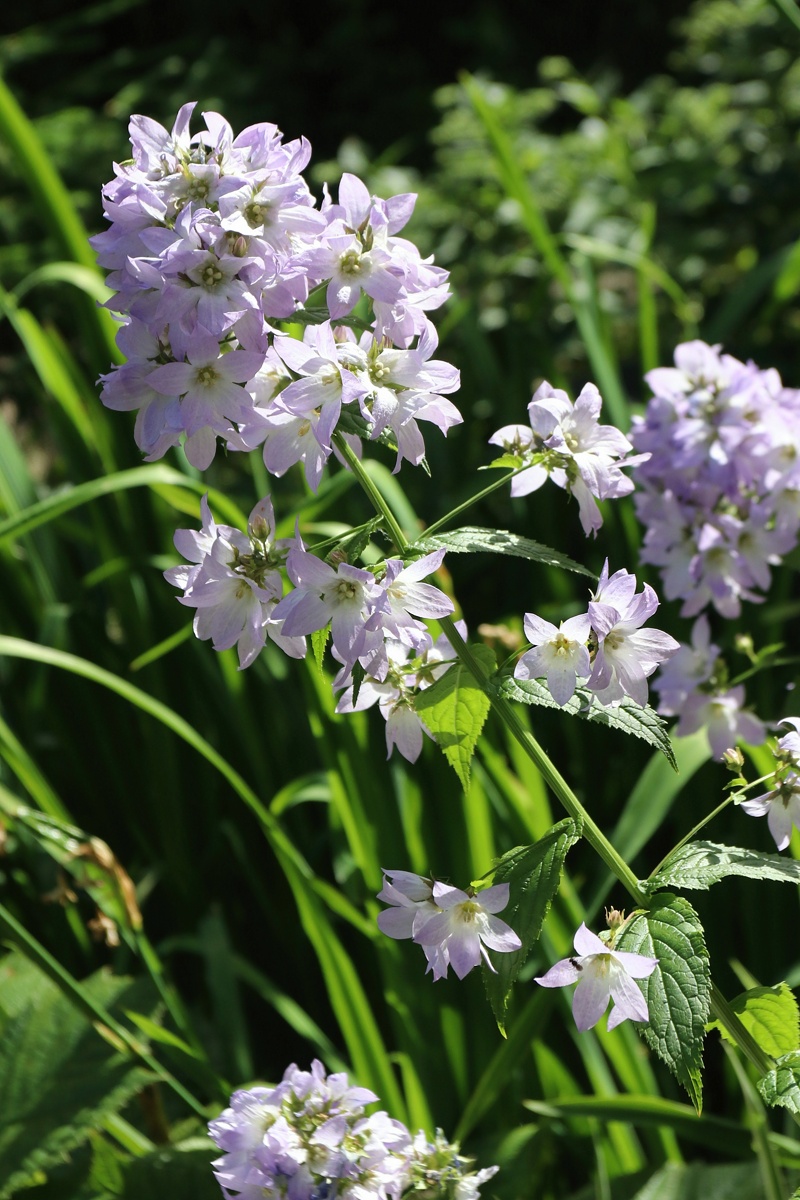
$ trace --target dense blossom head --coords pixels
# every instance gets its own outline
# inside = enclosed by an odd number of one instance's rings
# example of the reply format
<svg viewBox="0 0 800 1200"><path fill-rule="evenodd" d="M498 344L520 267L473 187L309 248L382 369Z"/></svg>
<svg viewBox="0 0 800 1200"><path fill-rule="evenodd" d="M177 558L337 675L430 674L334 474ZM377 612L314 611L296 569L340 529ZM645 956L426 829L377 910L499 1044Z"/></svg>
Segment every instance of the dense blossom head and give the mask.
<svg viewBox="0 0 800 1200"><path fill-rule="evenodd" d="M115 178L104 188L105 212L111 227L92 240L115 294L107 304L124 321L118 340L129 361L102 377L102 400L110 407L137 411L135 441L150 462L183 440L190 463L203 470L211 464L221 438L231 450L247 450L263 443L265 465L276 475L301 461L311 486L317 488L343 410L360 417L365 437L386 440L397 449L398 461L423 462L425 450L419 421L430 421L445 432L462 418L446 395L458 388L458 371L431 357L437 341L427 314L447 299L446 273L422 258L413 243L396 236L412 214L414 195L374 198L354 175L343 175L336 205L327 198L319 209L302 175L311 151L305 139L286 143L274 124L253 125L237 136L220 113L203 113L205 127L191 134L192 103L182 107L171 131L145 116L131 120L132 159L117 166ZM303 314L311 293L324 285L331 320L347 317L362 294L372 307L374 320L358 354L330 324L308 325L302 342L277 335L276 322ZM268 359L270 373L284 376L267 395L261 372Z"/></svg>
<svg viewBox="0 0 800 1200"><path fill-rule="evenodd" d="M676 348L675 367L652 370L646 378L654 394L643 418L635 418L630 437L635 448L648 454L635 467L637 513L646 530L642 558L662 569L666 597L683 599L682 614L693 617L711 604L723 617L738 617L743 600L759 601L770 583L770 570L795 546L800 526L798 444L800 440L800 391L783 387L777 372L743 363L698 340Z"/></svg>
<svg viewBox="0 0 800 1200"><path fill-rule="evenodd" d="M210 1135L223 1154L212 1166L225 1196L252 1200L333 1200L397 1200L406 1195L451 1195L461 1200L476 1200L479 1186L496 1172L496 1166L472 1173L469 1160L460 1156L458 1146L447 1142L439 1131L431 1144L421 1131L413 1138L404 1124L379 1111L366 1116L366 1107L379 1099L372 1091L350 1085L346 1073L328 1074L317 1059L308 1072L291 1065L276 1088L260 1087L234 1092L229 1108L209 1124Z"/></svg>
<svg viewBox="0 0 800 1200"><path fill-rule="evenodd" d="M622 472L621 468L636 465L642 457L628 457L632 445L617 428L598 424L602 399L594 384L586 384L573 405L564 390L552 388L546 380L538 388L528 406L530 429L520 425L505 426L488 440L517 458L522 469L511 481L511 496L523 496L539 488L548 477L578 500L581 524L586 535L596 535L603 522L596 501L619 497L631 493L634 485Z"/></svg>
<svg viewBox="0 0 800 1200"><path fill-rule="evenodd" d="M626 695L643 707L648 699L647 678L679 649L679 643L668 634L656 629L641 630L641 626L655 613L659 602L654 590L647 584L638 594L636 577L622 568L610 576L607 560L587 614L572 617L558 627L529 612L524 616L524 629L534 648L522 655L514 670L515 677L522 680L544 678L553 697L560 706L571 699L579 680L585 679L585 686L603 706L618 706Z"/></svg>

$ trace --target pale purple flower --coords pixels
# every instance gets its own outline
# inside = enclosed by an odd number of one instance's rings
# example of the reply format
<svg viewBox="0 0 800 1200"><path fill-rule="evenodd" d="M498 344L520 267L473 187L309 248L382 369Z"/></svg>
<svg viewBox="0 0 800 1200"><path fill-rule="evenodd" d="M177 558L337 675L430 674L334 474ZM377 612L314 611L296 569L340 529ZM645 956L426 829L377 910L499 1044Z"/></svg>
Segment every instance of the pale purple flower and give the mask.
<svg viewBox="0 0 800 1200"><path fill-rule="evenodd" d="M513 670L515 678L526 680L546 677L548 687L553 697L560 706L566 704L574 693L578 678L587 678L591 670L589 654L586 644L590 634L591 626L588 614L580 615L570 618L558 627L529 612L524 617L525 634L534 648L523 654Z"/></svg>
<svg viewBox="0 0 800 1200"><path fill-rule="evenodd" d="M794 772L788 772L781 781L778 787L762 795L741 802L739 807L749 815L757 817L766 815L769 829L778 850L784 850L789 846L793 826L800 831L800 776Z"/></svg>
<svg viewBox="0 0 800 1200"><path fill-rule="evenodd" d="M548 476L578 500L580 520L585 534L596 534L603 521L596 501L628 495L635 485L620 470L642 461L641 457L627 457L633 446L622 433L612 426L600 426L599 417L602 400L594 384L586 384L573 405L563 390L553 388L546 380L538 388L528 406L531 430L527 431L521 426L507 426L496 432L489 441L521 457L524 465L531 464L512 479L511 490L514 496L525 495L541 486Z"/></svg>
<svg viewBox="0 0 800 1200"><path fill-rule="evenodd" d="M610 998L614 1002L608 1019L607 1028L612 1029L627 1019L646 1023L649 1019L648 1007L643 993L634 981L650 976L658 964L658 959L634 953L611 949L582 923L574 937L575 955L559 961L543 977L537 977L535 981L544 987L555 988L578 983L573 998L573 1014L578 1030L584 1032L597 1024L607 1007Z"/></svg>
<svg viewBox="0 0 800 1200"><path fill-rule="evenodd" d="M740 738L746 742L755 745L762 744L766 738L766 728L760 719L744 708L745 692L744 686L738 685L725 691L718 690L710 693L696 692L685 700L675 732L678 737L686 736L705 726L714 759L720 760L726 750L735 746Z"/></svg>
<svg viewBox="0 0 800 1200"><path fill-rule="evenodd" d="M517 934L504 922L494 915L505 908L509 899L509 884L498 884L473 896L454 887L436 881L433 886L433 901L442 911L418 925L412 938L427 951L436 952L441 956L438 963L429 965L435 979L446 976L448 963L461 979L483 959L490 970L495 971L485 947L501 952L511 952L521 948L521 942Z"/></svg>
<svg viewBox="0 0 800 1200"><path fill-rule="evenodd" d="M412 938L417 930L425 921L439 912L439 907L433 900L433 881L408 871L383 869L383 886L376 898L391 906L378 914L377 923L382 932L393 939Z"/></svg>
<svg viewBox="0 0 800 1200"><path fill-rule="evenodd" d="M778 740L777 744L779 752L795 767L800 771L800 718L792 717L787 717L778 722L778 727L791 726L791 730Z"/></svg>
<svg viewBox="0 0 800 1200"><path fill-rule="evenodd" d="M587 686L603 705L617 705L626 694L642 707L646 706L648 695L647 679L659 665L679 649L680 643L663 631L639 629L655 612L660 603L653 589L645 584L642 593L635 594L636 578L627 571L619 571L609 578L606 559L596 597L589 605L589 617L599 644Z"/></svg>
<svg viewBox="0 0 800 1200"><path fill-rule="evenodd" d="M692 627L691 644L681 643L679 650L662 666L654 686L659 693L658 713L667 716L680 715L688 698L711 679L720 653L719 647L711 642L709 622L705 614L701 614Z"/></svg>
<svg viewBox="0 0 800 1200"><path fill-rule="evenodd" d="M304 550L294 549L288 555L286 568L296 589L279 602L273 617L284 621L284 633L290 636L309 634L331 625L332 643L346 669L350 670L360 657L372 653L384 644L380 629L368 628L368 620L378 605L385 607L385 591L376 582L372 572L342 562L336 569Z"/></svg>
<svg viewBox="0 0 800 1200"><path fill-rule="evenodd" d="M175 546L191 565L182 564L164 572L165 579L185 592L178 599L182 604L196 609L193 626L195 634L201 640L211 640L216 651L237 647L240 669L250 666L264 646L267 635L292 657L304 657L305 638L284 635L282 621L274 617L274 611L282 592L282 582L273 546L274 518L270 499L266 497L257 503L250 515L247 535L231 527L215 524L205 496L201 502L202 528L198 531L178 530L175 535Z"/></svg>

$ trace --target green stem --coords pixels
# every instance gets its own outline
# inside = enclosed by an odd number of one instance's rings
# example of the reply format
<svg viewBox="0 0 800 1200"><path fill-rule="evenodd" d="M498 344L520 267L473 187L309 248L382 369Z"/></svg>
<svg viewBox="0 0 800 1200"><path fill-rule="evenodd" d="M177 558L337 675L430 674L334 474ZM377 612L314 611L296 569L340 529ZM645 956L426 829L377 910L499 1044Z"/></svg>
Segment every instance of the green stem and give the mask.
<svg viewBox="0 0 800 1200"><path fill-rule="evenodd" d="M582 826L583 834L614 875L627 890L638 907L646 906L647 898L639 887L636 877L587 812L575 794L533 736L524 726L510 703L498 695L490 686L489 678L459 633L452 618L440 618L440 624L460 661L466 666L484 692L488 695L497 714L536 766L546 783L557 797L569 815ZM378 512L384 517L400 554L405 555L409 549L409 544L379 490L373 483L356 454L339 435L334 435L337 445Z"/></svg>
<svg viewBox="0 0 800 1200"><path fill-rule="evenodd" d="M457 656L489 698L495 711L536 767L551 790L571 817L581 824L583 835L615 877L629 893L637 907L647 908L650 899L641 889L635 875L588 813L548 756L520 720L512 705L491 687L489 677L459 633L452 618L446 617L439 622ZM712 982L710 1002L712 1015L723 1024L742 1051L762 1075L772 1069L772 1061L760 1048L722 994ZM341 436L334 434L337 446L378 513L383 517L402 557L409 551L409 543L379 490L370 479L359 458Z"/></svg>
<svg viewBox="0 0 800 1200"><path fill-rule="evenodd" d="M503 486L516 476L524 471L529 470L533 464L526 464L503 475L481 491L457 506L441 518L425 529L424 538L431 536L448 524L458 515Z"/></svg>
<svg viewBox="0 0 800 1200"><path fill-rule="evenodd" d="M690 841L735 799L735 794L733 793L724 800L710 813L699 822L668 852L651 872L648 878L653 879L659 872L667 861Z"/></svg>
<svg viewBox="0 0 800 1200"><path fill-rule="evenodd" d="M385 519L388 531L394 541L398 551L403 557L408 553L409 543L399 524L388 506L379 490L364 469L360 460L345 439L340 433L335 433L332 437L337 449L350 467L378 513Z"/></svg>

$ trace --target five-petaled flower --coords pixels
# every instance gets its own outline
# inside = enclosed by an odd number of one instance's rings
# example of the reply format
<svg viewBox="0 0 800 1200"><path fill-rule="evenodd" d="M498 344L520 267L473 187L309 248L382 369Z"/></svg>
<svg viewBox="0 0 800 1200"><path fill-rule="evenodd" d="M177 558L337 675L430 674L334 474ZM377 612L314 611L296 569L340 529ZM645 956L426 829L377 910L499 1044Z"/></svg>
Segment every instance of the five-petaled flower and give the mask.
<svg viewBox="0 0 800 1200"><path fill-rule="evenodd" d="M460 979L484 959L489 969L495 971L485 947L502 952L511 952L521 948L521 941L511 927L494 915L506 907L509 899L509 884L499 884L473 895L452 886L402 871L384 871L384 886L378 897L394 907L379 914L378 923L383 932L396 939L411 938L422 946L435 980L446 976L450 964Z"/></svg>
<svg viewBox="0 0 800 1200"><path fill-rule="evenodd" d="M575 955L559 961L543 976L535 979L542 986L553 988L578 983L573 998L573 1013L578 1030L583 1032L593 1027L601 1019L611 997L614 1004L608 1019L607 1029L611 1030L627 1018L641 1023L649 1020L648 1006L643 993L634 981L651 975L658 963L657 959L630 952L614 951L582 923L574 938Z"/></svg>

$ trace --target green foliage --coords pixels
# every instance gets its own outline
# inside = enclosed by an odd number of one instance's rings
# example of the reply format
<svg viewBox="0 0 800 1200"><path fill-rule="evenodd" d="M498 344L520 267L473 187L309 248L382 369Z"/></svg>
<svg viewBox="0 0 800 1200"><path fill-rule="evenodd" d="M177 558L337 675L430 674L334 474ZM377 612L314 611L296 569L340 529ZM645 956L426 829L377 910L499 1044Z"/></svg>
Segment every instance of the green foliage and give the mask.
<svg viewBox="0 0 800 1200"><path fill-rule="evenodd" d="M783 982L772 987L753 987L730 1001L730 1006L765 1054L777 1058L800 1049L800 1012L792 990ZM711 1022L709 1028L716 1028L728 1042L733 1040L723 1024L716 1020Z"/></svg>
<svg viewBox="0 0 800 1200"><path fill-rule="evenodd" d="M7 955L0 967L0 1060L0 1198L7 1200L85 1142L104 1117L118 1111L135 1094L154 1082L153 1074L116 1053L45 975L17 955ZM140 983L101 972L83 983L88 992L105 1006L142 1007L148 990Z"/></svg>
<svg viewBox="0 0 800 1200"><path fill-rule="evenodd" d="M585 575L596 580L597 576L592 572L566 555L525 537L506 531L467 526L456 530L427 537L418 544L428 550L444 546L449 553L476 553L487 552L521 558Z"/></svg>
<svg viewBox="0 0 800 1200"><path fill-rule="evenodd" d="M704 1033L708 1015L711 989L708 954L700 921L692 906L683 898L664 893L654 898L652 907L645 912L635 914L623 928L614 948L658 958L658 967L642 984L649 1011L649 1021L641 1030L648 1044L670 1068L685 1088L698 1111L702 1105L702 1082L701 1073Z"/></svg>
<svg viewBox="0 0 800 1200"><path fill-rule="evenodd" d="M656 1173L641 1190L637 1191L632 1200L766 1200L756 1164L707 1166L702 1164L681 1165L669 1163Z"/></svg>
<svg viewBox="0 0 800 1200"><path fill-rule="evenodd" d="M800 863L775 854L769 854L738 847L704 841L696 841L688 844L671 855L645 883L648 892L667 887L705 890L729 876L737 876L800 884Z"/></svg>
<svg viewBox="0 0 800 1200"><path fill-rule="evenodd" d="M194 1138L172 1145L159 1148L144 1156L133 1159L125 1168L122 1183L122 1190L111 1195L120 1195L121 1200L146 1200L159 1195L169 1196L170 1200L219 1200L219 1187L209 1165L219 1154L218 1148L203 1138Z"/></svg>
<svg viewBox="0 0 800 1200"><path fill-rule="evenodd" d="M462 663L458 662L449 667L443 676L418 696L415 705L415 711L434 737L461 781L464 791L468 791L470 782L470 764L477 742L490 708L489 697ZM472 647L472 653L488 672L495 669L494 653L486 646Z"/></svg>
<svg viewBox="0 0 800 1200"><path fill-rule="evenodd" d="M677 767L666 724L649 705L643 708L626 696L617 707L609 708L596 704L593 692L579 686L570 700L563 707L555 701L546 685L537 680L518 680L509 675L501 676L498 686L499 694L525 704L557 709L595 724L602 725L630 734L645 741L662 752L675 770Z"/></svg>
<svg viewBox="0 0 800 1200"><path fill-rule="evenodd" d="M505 1036L506 1014L511 991L532 948L539 939L544 921L559 886L567 853L581 835L573 819L564 819L532 846L518 847L508 852L498 861L494 874L494 883L509 883L509 903L503 917L521 938L522 946L518 951L492 956L494 972L483 965L484 986L500 1030Z"/></svg>
<svg viewBox="0 0 800 1200"><path fill-rule="evenodd" d="M757 1081L758 1090L765 1103L771 1106L781 1106L787 1108L796 1115L800 1116L800 1051L794 1050L778 1058L773 1069Z"/></svg>

